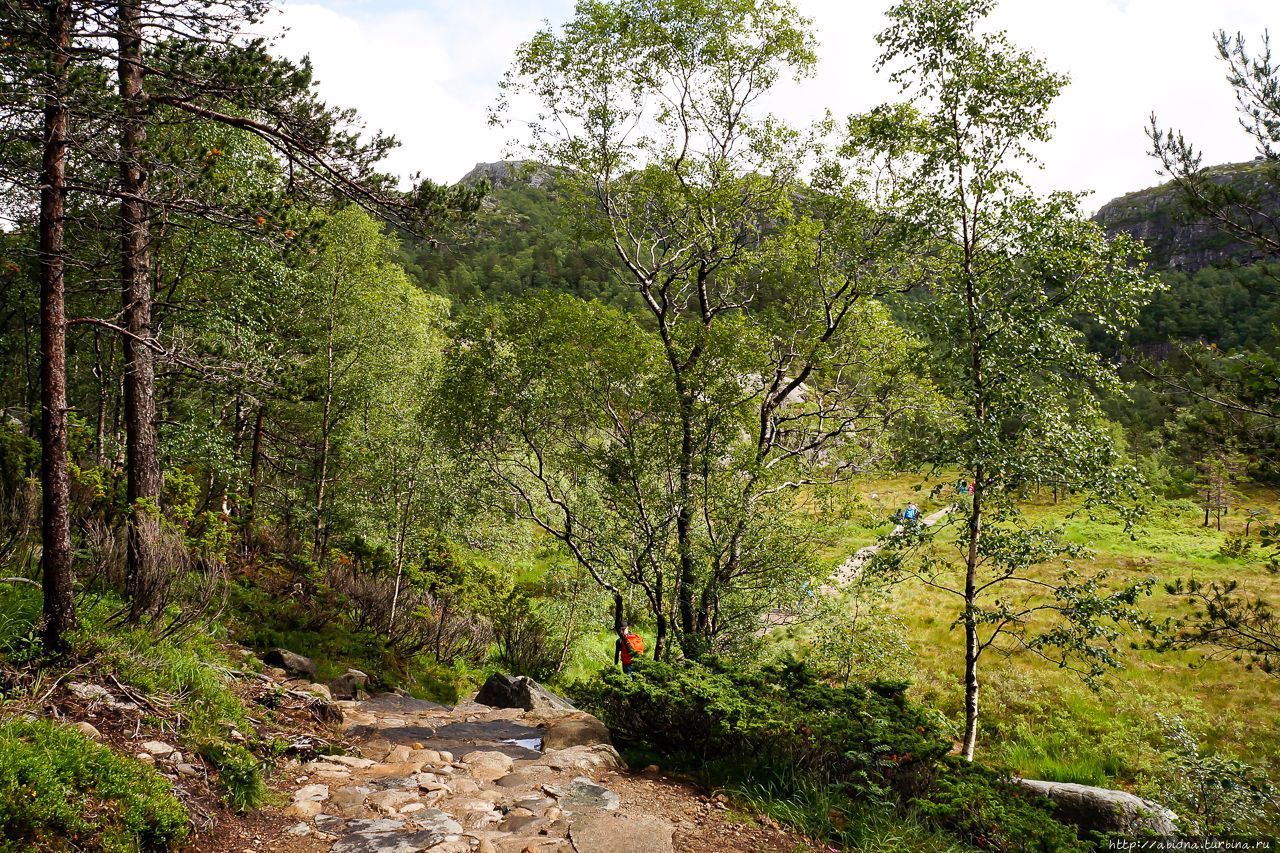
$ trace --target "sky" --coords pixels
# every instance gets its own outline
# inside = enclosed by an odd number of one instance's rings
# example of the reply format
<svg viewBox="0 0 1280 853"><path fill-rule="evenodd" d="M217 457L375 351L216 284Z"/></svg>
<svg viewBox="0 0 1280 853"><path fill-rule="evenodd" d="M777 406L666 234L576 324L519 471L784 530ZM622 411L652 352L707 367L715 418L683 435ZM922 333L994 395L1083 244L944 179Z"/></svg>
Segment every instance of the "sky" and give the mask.
<svg viewBox="0 0 1280 853"><path fill-rule="evenodd" d="M1013 43L1043 56L1054 70L1068 74L1072 82L1053 107L1056 137L1039 151L1044 169L1028 177L1039 191L1068 190L1092 193L1085 206L1093 209L1115 196L1160 183L1143 131L1153 110L1163 125L1181 129L1204 151L1206 164L1250 160L1256 152L1236 121L1235 104L1213 42L1214 31L1242 32L1256 44L1268 26L1280 37L1280 2L1263 0L1003 0L992 17L992 27L1006 30ZM546 20L559 24L572 15L571 0L284 0L273 23L287 28L281 44L286 56L311 55L322 96L332 104L356 108L370 126L395 135L402 143L384 165L401 178L416 173L440 182L454 182L476 164L519 154L506 144L514 131L490 127L486 115L515 48ZM894 99L895 87L874 71L875 41L890 0L793 0L802 13L812 19L820 45L817 75L799 85L787 83L771 99L768 108L795 124L806 124L829 110L841 117Z"/></svg>

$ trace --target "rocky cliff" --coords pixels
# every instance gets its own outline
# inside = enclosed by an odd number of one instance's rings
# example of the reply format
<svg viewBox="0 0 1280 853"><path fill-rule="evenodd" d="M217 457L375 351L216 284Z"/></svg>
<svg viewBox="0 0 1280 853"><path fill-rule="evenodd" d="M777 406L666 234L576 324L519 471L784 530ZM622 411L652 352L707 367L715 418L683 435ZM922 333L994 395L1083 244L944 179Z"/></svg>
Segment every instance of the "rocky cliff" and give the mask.
<svg viewBox="0 0 1280 853"><path fill-rule="evenodd" d="M1261 260L1263 256L1256 248L1223 232L1212 221L1192 215L1184 206L1178 189L1171 182L1159 186L1130 193L1113 200L1102 207L1093 218L1113 234L1126 232L1147 244L1151 250L1150 260L1153 267L1193 272L1209 266L1242 265ZM1261 190L1262 206L1269 211L1280 211L1280 195L1274 185L1265 184L1262 163L1251 162L1213 167L1211 178L1218 183L1232 183L1254 190Z"/></svg>

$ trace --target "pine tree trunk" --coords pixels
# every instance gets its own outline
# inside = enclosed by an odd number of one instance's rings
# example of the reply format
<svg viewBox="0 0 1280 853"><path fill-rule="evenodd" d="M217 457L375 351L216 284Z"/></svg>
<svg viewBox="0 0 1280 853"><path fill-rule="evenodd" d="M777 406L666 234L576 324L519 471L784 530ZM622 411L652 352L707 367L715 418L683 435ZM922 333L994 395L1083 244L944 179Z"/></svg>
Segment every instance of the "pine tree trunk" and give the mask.
<svg viewBox="0 0 1280 853"><path fill-rule="evenodd" d="M157 561L158 517L162 481L156 433L154 355L149 346L152 340L149 213L147 204L148 178L144 163L146 101L142 62L142 12L139 0L123 0L118 9L118 81L123 114L121 146L121 284L125 333L122 343L124 356L127 493L130 509L127 555L127 592L130 602L129 619L134 622L154 613L161 603Z"/></svg>
<svg viewBox="0 0 1280 853"><path fill-rule="evenodd" d="M43 625L41 630L46 650L57 652L67 649L66 634L76 626L69 511L69 480L65 350L65 175L68 117L66 102L72 10L70 0L53 0L48 4L47 37L50 46L51 88L45 98L43 153L39 216L41 347L41 440Z"/></svg>

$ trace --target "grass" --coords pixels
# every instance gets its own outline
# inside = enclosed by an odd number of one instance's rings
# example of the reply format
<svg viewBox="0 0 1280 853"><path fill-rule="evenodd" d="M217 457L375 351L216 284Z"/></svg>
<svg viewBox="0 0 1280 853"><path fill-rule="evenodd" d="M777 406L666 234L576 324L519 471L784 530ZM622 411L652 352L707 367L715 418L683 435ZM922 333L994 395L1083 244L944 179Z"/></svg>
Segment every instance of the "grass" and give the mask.
<svg viewBox="0 0 1280 853"><path fill-rule="evenodd" d="M1074 677L1022 652L987 656L980 671L982 715L978 755L990 762L1003 764L1030 777L1103 785L1143 786L1159 763L1161 742L1155 713L1178 713L1200 732L1208 746L1264 767L1273 778L1280 776L1280 731L1273 725L1279 710L1275 680L1229 661L1206 661L1193 652L1163 653L1132 647L1123 668L1095 693ZM1280 515L1276 493L1255 490L1223 522L1223 531L1204 527L1202 513L1189 501L1166 501L1153 508L1131 536L1120 525L1089 518L1075 501L1055 504L1048 492L1027 502L1023 510L1032 521L1064 525L1066 538L1094 550L1095 559L1078 567L1081 571L1106 570L1115 585L1154 576L1162 582L1189 577L1202 581L1234 579L1272 601L1280 601L1280 578L1267 572L1260 559L1229 558L1221 553L1226 536L1244 531L1246 508L1265 507ZM958 728L962 715L962 633L950 626L958 612L958 599L918 585L905 584L892 590L891 609L907 621L918 672L911 696L943 711ZM878 519L859 512L825 516L810 502L824 537L822 554L831 567L890 528L886 516L913 499L926 513L946 502L946 492L934 497L918 477L904 475L858 481L845 504L877 510ZM1159 586L1146 605L1157 618L1175 614L1177 604ZM788 643L804 642L803 632L782 639ZM1135 636L1129 641L1140 646L1144 638Z"/></svg>
<svg viewBox="0 0 1280 853"><path fill-rule="evenodd" d="M158 637L144 627L122 627L111 620L120 607L119 601L106 597L81 603L79 614L81 625L71 640L80 670L77 678L97 680L109 686L114 679L146 698L153 721L174 734L184 746L202 755L215 770L224 800L238 812L260 807L266 795L261 763L246 747L229 742L230 729L253 733L245 706L230 687L232 663L219 643L219 626L207 626L203 633L177 637ZM0 587L0 655L11 664L38 658L40 651L33 627L40 616L40 590L23 587Z"/></svg>

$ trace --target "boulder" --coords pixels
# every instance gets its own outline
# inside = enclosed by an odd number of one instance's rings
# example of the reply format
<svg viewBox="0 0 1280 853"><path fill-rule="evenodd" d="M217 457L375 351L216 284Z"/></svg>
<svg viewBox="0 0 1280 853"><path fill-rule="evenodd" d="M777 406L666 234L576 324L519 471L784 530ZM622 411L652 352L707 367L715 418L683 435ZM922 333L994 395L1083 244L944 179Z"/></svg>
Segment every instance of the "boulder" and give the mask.
<svg viewBox="0 0 1280 853"><path fill-rule="evenodd" d="M542 747L544 751L556 750L579 746L589 746L599 744L613 745L608 728L596 717L584 714L584 716L553 721L547 724Z"/></svg>
<svg viewBox="0 0 1280 853"><path fill-rule="evenodd" d="M328 682L328 688L333 698L341 700L355 700L365 698L368 675L361 671L354 669L348 669L344 674Z"/></svg>
<svg viewBox="0 0 1280 853"><path fill-rule="evenodd" d="M266 653L263 657L264 663L284 670L289 673L314 680L316 675L316 668L314 663L311 659L281 648L274 648Z"/></svg>
<svg viewBox="0 0 1280 853"><path fill-rule="evenodd" d="M331 694L330 689L327 685L313 682L308 683L304 683L295 688L296 691L313 695L318 697L326 701L332 701L334 697Z"/></svg>
<svg viewBox="0 0 1280 853"><path fill-rule="evenodd" d="M549 751L531 765L537 767L547 767L555 771L568 770L588 771L621 769L626 766L614 747L603 743L590 746L581 746Z"/></svg>
<svg viewBox="0 0 1280 853"><path fill-rule="evenodd" d="M531 678L524 676L509 677L500 673L495 673L489 677L476 696L474 702L496 708L517 708L527 711L574 710L574 706L566 700L547 690Z"/></svg>
<svg viewBox="0 0 1280 853"><path fill-rule="evenodd" d="M494 781L507 775L513 770L513 758L501 752L495 751L476 750L463 756L461 761L468 766L471 775L474 779L485 782Z"/></svg>
<svg viewBox="0 0 1280 853"><path fill-rule="evenodd" d="M1170 838L1176 834L1176 814L1164 807L1127 792L1078 784L1018 779L1020 787L1051 800L1056 818L1087 831L1128 835L1154 835Z"/></svg>
<svg viewBox="0 0 1280 853"><path fill-rule="evenodd" d="M344 715L341 707L334 703L318 698L307 707L311 714L319 723L337 725L343 723Z"/></svg>

